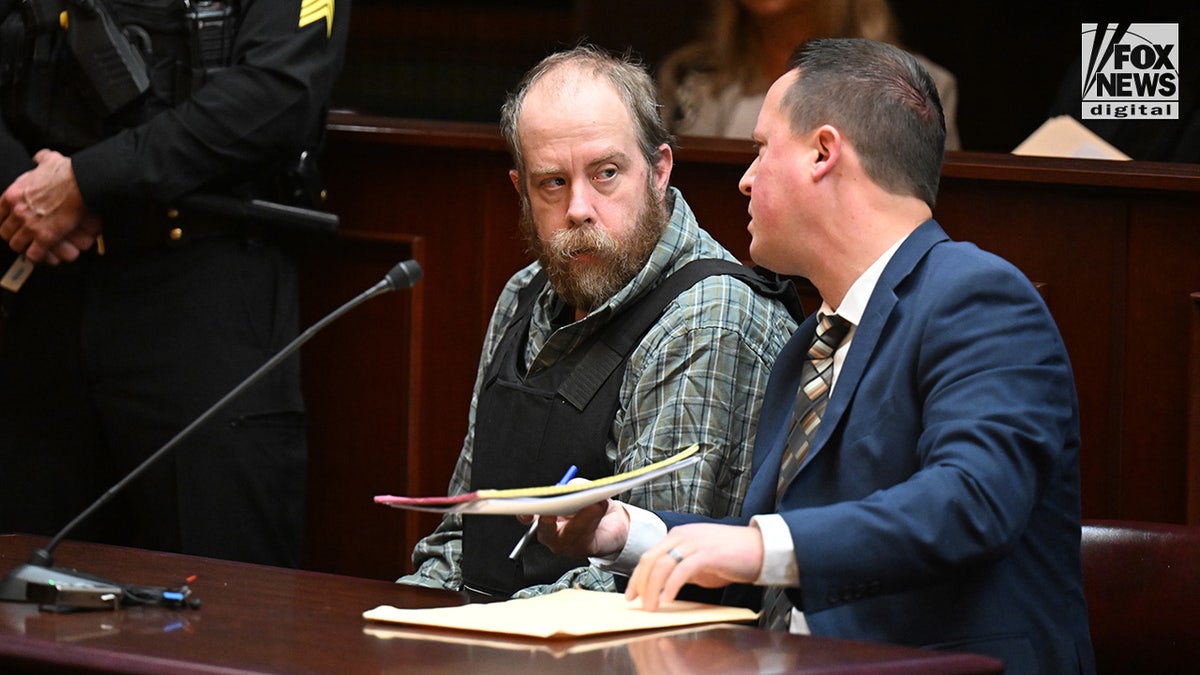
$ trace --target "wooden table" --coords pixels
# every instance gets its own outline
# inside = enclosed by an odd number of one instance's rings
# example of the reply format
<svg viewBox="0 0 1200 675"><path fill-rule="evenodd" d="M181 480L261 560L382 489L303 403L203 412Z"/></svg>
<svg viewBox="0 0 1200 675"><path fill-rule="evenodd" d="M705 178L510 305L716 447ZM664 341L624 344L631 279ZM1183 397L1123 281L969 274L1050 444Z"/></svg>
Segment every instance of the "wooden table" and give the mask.
<svg viewBox="0 0 1200 675"><path fill-rule="evenodd" d="M407 608L455 605L467 601L462 594L403 586L387 582L85 543L65 542L56 552L56 564L127 583L174 587L191 574L198 577L190 586L203 605L197 610L139 607L55 615L24 603L0 602L0 672L263 673L522 673L719 673L794 672L817 673L992 673L1000 671L1000 663L980 656L935 652L898 646L799 636L729 625L623 634L604 638L545 640L492 637L474 633L405 628L365 621L360 613L383 603ZM23 535L0 535L0 574L23 562L45 539Z"/></svg>

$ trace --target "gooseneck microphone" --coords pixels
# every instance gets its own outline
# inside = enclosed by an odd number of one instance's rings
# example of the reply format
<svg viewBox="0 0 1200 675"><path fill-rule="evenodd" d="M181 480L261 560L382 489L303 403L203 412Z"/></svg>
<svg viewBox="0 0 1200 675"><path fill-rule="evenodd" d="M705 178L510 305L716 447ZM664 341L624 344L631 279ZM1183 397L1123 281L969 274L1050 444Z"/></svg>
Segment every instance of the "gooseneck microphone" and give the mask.
<svg viewBox="0 0 1200 675"><path fill-rule="evenodd" d="M89 589L95 590L93 594L108 596L121 590L120 584L74 570L53 567L53 551L67 535L99 509L230 402L289 356L326 326L361 303L383 293L413 287L422 277L422 268L412 259L399 262L376 284L341 306L311 326L251 374L114 485L64 527L43 547L35 551L28 563L17 566L0 581L0 600L15 601L40 601L62 594L62 589L70 589L74 598L84 598L86 606L105 606L106 601L86 604Z"/></svg>

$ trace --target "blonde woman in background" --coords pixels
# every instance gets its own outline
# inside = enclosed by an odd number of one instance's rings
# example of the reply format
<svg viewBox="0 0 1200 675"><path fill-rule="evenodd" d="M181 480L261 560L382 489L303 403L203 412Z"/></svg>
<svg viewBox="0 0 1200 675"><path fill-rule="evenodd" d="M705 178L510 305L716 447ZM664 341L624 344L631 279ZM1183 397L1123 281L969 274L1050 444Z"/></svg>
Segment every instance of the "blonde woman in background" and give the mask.
<svg viewBox="0 0 1200 675"><path fill-rule="evenodd" d="M786 71L788 58L800 43L817 37L862 37L899 45L899 25L886 0L713 0L711 20L702 39L674 51L664 62L658 74L667 126L676 134L749 138L769 85ZM957 84L953 73L917 54L917 58L930 73L939 92L946 120L946 150L961 148L956 122Z"/></svg>

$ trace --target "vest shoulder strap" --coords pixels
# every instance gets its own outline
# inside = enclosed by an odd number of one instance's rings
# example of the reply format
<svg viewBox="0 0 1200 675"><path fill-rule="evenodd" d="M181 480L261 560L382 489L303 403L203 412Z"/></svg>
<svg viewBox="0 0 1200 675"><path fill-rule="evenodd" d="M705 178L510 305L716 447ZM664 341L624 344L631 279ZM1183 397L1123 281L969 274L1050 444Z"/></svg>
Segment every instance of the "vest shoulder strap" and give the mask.
<svg viewBox="0 0 1200 675"><path fill-rule="evenodd" d="M583 410L612 374L623 364L669 303L701 280L714 275L728 275L744 282L760 295L779 300L797 321L803 318L798 295L791 280L779 277L761 268L753 268L731 261L719 259L703 259L690 262L670 275L665 280L612 321L591 345L587 354L558 389L557 393L578 410Z"/></svg>

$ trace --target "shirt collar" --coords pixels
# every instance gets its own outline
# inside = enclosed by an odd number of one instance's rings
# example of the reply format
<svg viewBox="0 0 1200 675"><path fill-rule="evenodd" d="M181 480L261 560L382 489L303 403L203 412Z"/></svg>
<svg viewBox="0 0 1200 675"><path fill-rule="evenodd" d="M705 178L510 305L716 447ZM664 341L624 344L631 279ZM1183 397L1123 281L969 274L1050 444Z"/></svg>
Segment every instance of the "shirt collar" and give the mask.
<svg viewBox="0 0 1200 675"><path fill-rule="evenodd" d="M836 314L845 319L855 326L860 324L868 303L884 270L898 249L907 238L907 235L897 241L874 261L855 281L848 290L841 303L836 310L823 301L820 311L823 315Z"/></svg>

